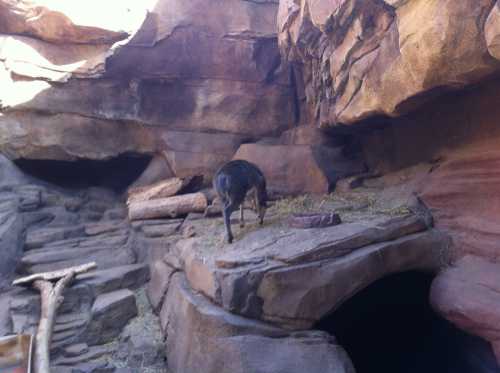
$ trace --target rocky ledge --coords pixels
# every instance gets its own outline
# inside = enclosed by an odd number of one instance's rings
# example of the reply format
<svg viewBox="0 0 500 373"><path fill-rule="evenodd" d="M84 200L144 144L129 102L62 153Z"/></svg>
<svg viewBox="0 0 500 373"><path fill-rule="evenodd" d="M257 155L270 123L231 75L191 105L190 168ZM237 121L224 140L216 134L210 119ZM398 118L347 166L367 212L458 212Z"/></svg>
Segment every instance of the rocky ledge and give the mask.
<svg viewBox="0 0 500 373"><path fill-rule="evenodd" d="M314 325L353 295L378 279L392 273L414 270L436 272L445 264L449 242L448 237L429 227L429 218L424 214L412 213L395 216L381 213L328 228L290 229L271 216L267 227L249 232L233 245L222 245L222 225L193 219L190 223L198 236L179 241L170 248L163 257L152 264L151 281L148 288L148 298L160 315L162 329L166 336L167 354L170 367L174 372L194 372L203 367L203 372L354 372L353 367L343 348L336 343L334 336L314 329Z"/></svg>

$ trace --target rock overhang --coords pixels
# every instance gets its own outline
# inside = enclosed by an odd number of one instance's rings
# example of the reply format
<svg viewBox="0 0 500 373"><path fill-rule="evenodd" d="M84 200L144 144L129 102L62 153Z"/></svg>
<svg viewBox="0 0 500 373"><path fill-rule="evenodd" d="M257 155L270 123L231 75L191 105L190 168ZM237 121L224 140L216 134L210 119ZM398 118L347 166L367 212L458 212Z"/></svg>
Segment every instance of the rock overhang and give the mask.
<svg viewBox="0 0 500 373"><path fill-rule="evenodd" d="M251 318L263 320L291 330L309 329L318 321L356 293L373 282L391 273L414 270L437 272L446 262L449 241L445 235L433 229L428 229L424 217L409 215L400 217L385 217L372 220L343 224L330 228L284 231L279 228L267 228L251 233L219 255L208 249L204 238L193 238L180 241L165 258L166 263L184 272L191 287L228 311Z"/></svg>

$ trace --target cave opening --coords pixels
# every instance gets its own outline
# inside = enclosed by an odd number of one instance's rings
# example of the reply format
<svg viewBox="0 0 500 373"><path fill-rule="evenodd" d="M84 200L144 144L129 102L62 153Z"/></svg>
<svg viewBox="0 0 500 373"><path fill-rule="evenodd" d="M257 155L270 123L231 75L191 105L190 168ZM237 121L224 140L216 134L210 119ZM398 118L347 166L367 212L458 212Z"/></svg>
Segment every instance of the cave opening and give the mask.
<svg viewBox="0 0 500 373"><path fill-rule="evenodd" d="M357 373L449 373L499 373L500 370L493 353L490 344L480 338L470 335L460 330L434 312L429 303L428 298L433 274L412 271L391 275L375 282L344 303L339 308L319 322L315 327L335 335L339 344L344 347L353 362Z"/></svg>
<svg viewBox="0 0 500 373"><path fill-rule="evenodd" d="M149 155L122 155L118 157L107 160L90 160L84 159L73 161L37 160L19 159L15 163L23 172L36 178L64 188L76 189L92 187L101 187L111 189L117 192L122 192L134 181L138 178L145 169L151 160Z"/></svg>

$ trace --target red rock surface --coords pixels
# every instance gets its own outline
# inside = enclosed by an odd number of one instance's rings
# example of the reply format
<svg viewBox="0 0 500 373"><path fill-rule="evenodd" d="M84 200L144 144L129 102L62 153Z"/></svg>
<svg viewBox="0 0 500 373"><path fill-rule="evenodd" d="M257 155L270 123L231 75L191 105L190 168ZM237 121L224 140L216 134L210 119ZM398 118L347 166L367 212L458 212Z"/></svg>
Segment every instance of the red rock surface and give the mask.
<svg viewBox="0 0 500 373"><path fill-rule="evenodd" d="M437 277L432 284L430 300L435 309L458 327L468 332L481 337L492 343L498 360L500 360L500 315L498 311L500 307L500 265L472 256L466 256Z"/></svg>
<svg viewBox="0 0 500 373"><path fill-rule="evenodd" d="M364 164L359 160L350 160L343 156L341 148L334 148L322 146L298 145L276 145L254 144L245 144L240 147L233 159L243 159L256 164L263 172L266 178L268 189L283 194L320 193L327 193L335 185L336 179L364 171Z"/></svg>
<svg viewBox="0 0 500 373"><path fill-rule="evenodd" d="M427 95L445 87L452 88L462 87L478 81L498 69L494 57L498 56L498 9L494 0L432 1L321 0L317 1L281 0L278 18L280 48L284 56L295 65L295 72L303 91L299 93L310 121L320 125L353 124L362 119L381 114L396 116L425 101Z"/></svg>
<svg viewBox="0 0 500 373"><path fill-rule="evenodd" d="M74 160L78 158L102 160L128 153L150 154L164 151L172 172L177 176L202 172L208 176L224 161L230 160L242 141L256 140L263 136L277 136L294 123L293 96L286 66L280 63L276 26L277 2L228 0L213 2L207 0L138 2L130 1L97 5L94 1L70 3L43 0L20 2L1 0L0 5L0 82L3 88L0 94L0 150L11 158Z"/></svg>

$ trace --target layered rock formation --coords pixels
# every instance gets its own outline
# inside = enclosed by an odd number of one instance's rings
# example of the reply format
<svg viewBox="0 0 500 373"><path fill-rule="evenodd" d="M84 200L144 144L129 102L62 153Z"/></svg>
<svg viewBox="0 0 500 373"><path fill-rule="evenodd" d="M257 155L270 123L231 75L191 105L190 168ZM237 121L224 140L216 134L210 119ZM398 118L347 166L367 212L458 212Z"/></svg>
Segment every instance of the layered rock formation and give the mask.
<svg viewBox="0 0 500 373"><path fill-rule="evenodd" d="M482 272L498 263L498 195L496 189L498 94L499 81L495 76L499 68L499 3L493 0L479 1L358 1L354 0L324 1L281 1L278 18L280 47L283 55L292 64L301 107L301 118L322 127L338 128L339 124L349 125L352 132L368 129L370 134L361 134L366 161L372 174L382 174L426 162L428 171L405 174L408 189L419 195L432 212L437 228L451 234L455 261L467 254L469 259L458 262L456 267L437 277L431 299L438 312L463 329L490 341L497 348L498 341L495 310L490 312L496 296L472 290L492 280ZM461 296L464 290L471 295L469 300Z"/></svg>
<svg viewBox="0 0 500 373"><path fill-rule="evenodd" d="M145 262L151 243L140 231L140 225L135 230L126 219L125 203L112 191L101 188L90 188L86 190L66 190L25 175L3 156L0 160L0 173L2 177L0 191L0 250L2 258L0 269L0 336L19 333L34 333L40 317L40 296L36 290L11 286L13 278L39 272L56 270L94 261L98 264L98 269L79 276L64 292L64 300L56 316L51 347L51 372L112 372L117 365L126 366L142 371L146 369L165 369L164 354L159 325L146 304L143 287L149 279L149 267Z"/></svg>
<svg viewBox="0 0 500 373"><path fill-rule="evenodd" d="M215 4L206 1L184 2L151 1L145 2L130 1L99 8L97 15L93 3L61 4L51 1L15 2L1 1L0 80L2 84L0 127L0 150L11 158L70 160L82 158L99 160L118 156L125 153L144 154L162 152L174 174L181 175L205 172L209 174L219 165L232 157L241 142L267 135L276 135L294 123L293 96L286 69L281 65L276 36L276 21L277 3L273 1L253 2L238 0L226 0Z"/></svg>
<svg viewBox="0 0 500 373"><path fill-rule="evenodd" d="M397 116L416 106L444 89L453 89L469 85L498 70L497 52L498 26L498 6L494 0L476 1L389 1L369 0L310 1L282 0L278 19L280 48L287 59L296 65L296 77L302 81L303 93L299 94L305 101L305 113L310 120L320 125L329 126L339 123L350 124L375 115Z"/></svg>
<svg viewBox="0 0 500 373"><path fill-rule="evenodd" d="M415 270L437 272L444 265L449 241L446 236L428 227L425 216L412 215L392 216L372 210L364 212L352 222L328 228L304 229L283 229L276 217L270 217L270 226L248 233L233 245L223 246L217 239L223 237L223 225L193 219L189 223L196 233L195 237L179 241L165 250L165 255L152 263L151 280L148 289L149 300L159 314L163 330L167 337L167 355L171 369L175 372L202 370L208 372L354 372L349 358L333 337L314 329L316 323L336 309L346 300L373 282L392 273Z"/></svg>

